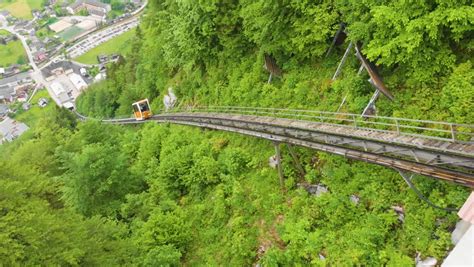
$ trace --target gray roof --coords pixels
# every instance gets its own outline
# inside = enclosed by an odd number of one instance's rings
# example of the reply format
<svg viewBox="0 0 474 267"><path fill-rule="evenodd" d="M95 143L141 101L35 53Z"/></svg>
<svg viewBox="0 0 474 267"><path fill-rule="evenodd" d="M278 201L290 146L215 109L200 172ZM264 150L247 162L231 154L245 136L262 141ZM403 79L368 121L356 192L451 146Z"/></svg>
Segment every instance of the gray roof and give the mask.
<svg viewBox="0 0 474 267"><path fill-rule="evenodd" d="M94 15L101 16L101 17L105 15L105 13L100 11L94 10L90 10L89 13Z"/></svg>
<svg viewBox="0 0 474 267"><path fill-rule="evenodd" d="M0 144L4 141L9 141L9 142L18 137L30 128L26 124L19 122L18 122L8 117L7 117L1 122L0 123L0 134L3 138L5 140L0 140Z"/></svg>
<svg viewBox="0 0 474 267"><path fill-rule="evenodd" d="M61 62L52 63L43 69L41 71L43 75L43 76L48 77L50 76L52 71L60 67L64 69L64 70L71 69L73 68L73 64L71 62L67 61L59 61Z"/></svg>
<svg viewBox="0 0 474 267"><path fill-rule="evenodd" d="M30 77L30 74L27 72L21 72L23 73L19 73L13 76L1 79L0 80L0 85L8 84L14 82L18 82L28 77Z"/></svg>
<svg viewBox="0 0 474 267"><path fill-rule="evenodd" d="M5 115L7 114L9 109L7 105L3 104L0 104L0 116Z"/></svg>
<svg viewBox="0 0 474 267"><path fill-rule="evenodd" d="M91 5L97 6L98 7L107 9L109 6L110 5L94 0L78 0L70 6L70 7L74 9L81 5L81 4L85 3Z"/></svg>
<svg viewBox="0 0 474 267"><path fill-rule="evenodd" d="M5 99L6 98L10 97L13 92L14 94L14 87L12 86L4 85L0 85L0 98L2 95Z"/></svg>

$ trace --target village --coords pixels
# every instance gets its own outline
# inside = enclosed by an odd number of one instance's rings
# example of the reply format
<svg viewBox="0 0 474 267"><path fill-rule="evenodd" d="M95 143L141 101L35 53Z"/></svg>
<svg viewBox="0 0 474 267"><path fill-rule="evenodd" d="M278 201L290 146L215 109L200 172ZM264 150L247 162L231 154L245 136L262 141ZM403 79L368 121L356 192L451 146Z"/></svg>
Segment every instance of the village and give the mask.
<svg viewBox="0 0 474 267"><path fill-rule="evenodd" d="M106 79L108 64L118 61L122 55L122 51L109 51L100 48L113 39L126 35L139 24L139 16L147 4L145 0L122 0L110 1L84 0L70 1L50 0L45 2L43 7L31 9L31 14L27 14L29 19L16 14L14 10L0 6L0 49L5 55L0 52L0 107L0 144L11 141L20 136L29 129L27 125L14 119L15 114L29 110L33 106L43 108L51 104L74 110L76 98L91 84ZM39 91L48 91L47 97L33 98ZM89 61L81 62L81 56L89 58Z"/></svg>

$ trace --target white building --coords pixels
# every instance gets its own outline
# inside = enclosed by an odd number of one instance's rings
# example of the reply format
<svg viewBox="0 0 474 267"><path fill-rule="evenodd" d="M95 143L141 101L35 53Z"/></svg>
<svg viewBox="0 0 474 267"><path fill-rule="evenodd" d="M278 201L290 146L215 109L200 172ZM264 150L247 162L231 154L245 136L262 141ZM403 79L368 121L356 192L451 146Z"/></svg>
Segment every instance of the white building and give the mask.
<svg viewBox="0 0 474 267"><path fill-rule="evenodd" d="M104 18L109 11L111 11L111 5L100 2L96 0L79 0L74 3L66 8L70 14L76 14L78 13L82 10L86 10L93 16Z"/></svg>
<svg viewBox="0 0 474 267"><path fill-rule="evenodd" d="M62 103L66 102L70 100L70 98L67 91L66 91L61 83L54 81L56 82L51 83L51 88L53 91L53 92L58 98L61 102Z"/></svg>
<svg viewBox="0 0 474 267"><path fill-rule="evenodd" d="M68 74L69 79L74 86L77 90L81 91L87 88L87 84L80 75L76 74L77 73L73 73L69 75Z"/></svg>

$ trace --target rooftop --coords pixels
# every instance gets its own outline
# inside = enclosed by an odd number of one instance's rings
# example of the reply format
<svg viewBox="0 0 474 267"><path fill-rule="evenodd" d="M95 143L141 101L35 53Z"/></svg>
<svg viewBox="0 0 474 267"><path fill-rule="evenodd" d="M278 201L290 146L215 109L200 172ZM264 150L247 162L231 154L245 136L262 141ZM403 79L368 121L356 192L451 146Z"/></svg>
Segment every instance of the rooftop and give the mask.
<svg viewBox="0 0 474 267"><path fill-rule="evenodd" d="M59 61L61 62L52 63L43 69L41 71L43 75L43 76L47 77L50 76L52 71L59 68L63 68L64 70L73 68L72 63L68 61Z"/></svg>
<svg viewBox="0 0 474 267"><path fill-rule="evenodd" d="M91 5L102 8L106 9L110 6L109 5L95 0L78 0L70 6L71 8L75 9L79 7L81 5L86 4Z"/></svg>
<svg viewBox="0 0 474 267"><path fill-rule="evenodd" d="M8 117L7 117L1 122L0 123L0 144L6 141L9 142L13 141L13 140L21 135L30 128L26 124L19 122L18 122Z"/></svg>

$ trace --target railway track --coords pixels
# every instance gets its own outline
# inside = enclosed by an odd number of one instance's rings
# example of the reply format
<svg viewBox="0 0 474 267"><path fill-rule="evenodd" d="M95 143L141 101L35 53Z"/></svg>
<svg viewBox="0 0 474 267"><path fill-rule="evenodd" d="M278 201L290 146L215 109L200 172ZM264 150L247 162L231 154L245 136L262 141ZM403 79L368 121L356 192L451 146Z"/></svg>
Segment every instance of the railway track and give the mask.
<svg viewBox="0 0 474 267"><path fill-rule="evenodd" d="M160 123L171 123L232 132L270 140L274 142L290 144L326 152L395 169L399 171L414 173L474 188L474 143L471 138L474 134L474 126L438 122L379 117L374 117L372 121L366 121L353 114L333 113L320 113L316 116L308 115L310 111L279 109L220 107L208 107L183 110L177 112L155 115L148 120ZM139 124L147 121L138 121L133 118L101 120L105 123L120 124ZM395 123L387 123L386 120L395 120ZM458 140L457 137L463 137L468 140ZM83 119L88 119L82 115L78 115ZM384 122L376 122L383 118Z"/></svg>

